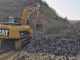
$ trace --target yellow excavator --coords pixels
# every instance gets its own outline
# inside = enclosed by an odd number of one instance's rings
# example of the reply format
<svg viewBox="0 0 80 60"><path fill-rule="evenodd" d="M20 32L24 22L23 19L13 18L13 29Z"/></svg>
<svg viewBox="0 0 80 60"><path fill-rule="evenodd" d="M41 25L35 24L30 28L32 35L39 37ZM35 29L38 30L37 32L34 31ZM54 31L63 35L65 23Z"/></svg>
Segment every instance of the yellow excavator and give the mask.
<svg viewBox="0 0 80 60"><path fill-rule="evenodd" d="M30 16L31 12L37 13L36 14L36 18L39 18L40 16L40 5L41 4L37 3L31 6L25 7L22 13L22 14L21 18L15 18L11 16L3 20L3 21L0 25L0 45L5 46L6 45L15 47L17 49L21 49L21 48L25 43L30 42L30 39L27 38L31 38L33 34L33 30L31 26L28 25L28 23Z"/></svg>

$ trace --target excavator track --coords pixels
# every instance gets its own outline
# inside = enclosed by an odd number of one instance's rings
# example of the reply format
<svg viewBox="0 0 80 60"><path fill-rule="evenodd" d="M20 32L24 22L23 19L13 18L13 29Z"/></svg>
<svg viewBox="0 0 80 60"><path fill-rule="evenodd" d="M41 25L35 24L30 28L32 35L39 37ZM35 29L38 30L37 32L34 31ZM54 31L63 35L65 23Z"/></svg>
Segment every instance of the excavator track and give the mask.
<svg viewBox="0 0 80 60"><path fill-rule="evenodd" d="M25 45L25 44L29 44L31 40L31 37L28 35L20 39L16 40L11 39L7 40L9 39L5 40L7 39L0 40L0 46L6 47L7 46L11 49L17 50L21 50Z"/></svg>
<svg viewBox="0 0 80 60"><path fill-rule="evenodd" d="M5 60L13 55L14 55L15 50L14 52L13 49L7 46L0 46L0 60Z"/></svg>
<svg viewBox="0 0 80 60"><path fill-rule="evenodd" d="M11 51L13 50L6 52L7 53L0 54L0 60L13 60L15 57L16 56L21 52L19 51Z"/></svg>
<svg viewBox="0 0 80 60"><path fill-rule="evenodd" d="M0 60L4 60L12 56L14 53L13 51L11 51L1 54L0 55Z"/></svg>
<svg viewBox="0 0 80 60"><path fill-rule="evenodd" d="M26 38L22 38L22 39L16 41L15 44L15 49L18 50L19 50L25 46L25 44L29 44L31 40L30 41L31 37L27 36Z"/></svg>
<svg viewBox="0 0 80 60"><path fill-rule="evenodd" d="M6 47L8 49L3 49L1 50L0 48L0 60L14 60L12 59L16 57L14 56L17 56L20 52L22 49L22 45L25 46L22 44L27 44L25 43L29 44L30 42L30 37L25 37L27 38L21 39L15 42L15 47L16 49L8 47L10 48L8 48ZM4 48L5 48L5 47L4 47Z"/></svg>

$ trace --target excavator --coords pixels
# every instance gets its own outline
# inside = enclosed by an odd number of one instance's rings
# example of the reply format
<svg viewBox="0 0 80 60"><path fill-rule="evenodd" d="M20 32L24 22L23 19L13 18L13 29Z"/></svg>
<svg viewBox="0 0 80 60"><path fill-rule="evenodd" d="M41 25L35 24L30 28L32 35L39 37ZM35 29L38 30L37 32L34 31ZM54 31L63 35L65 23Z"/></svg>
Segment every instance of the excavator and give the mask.
<svg viewBox="0 0 80 60"><path fill-rule="evenodd" d="M35 15L37 20L40 16L40 5L41 4L37 3L31 6L25 7L23 10L21 18L15 18L11 16L7 18L4 19L0 25L0 45L2 46L6 46L6 45L11 47L11 46L15 48L16 49L21 49L23 45L30 42L30 41L29 37L30 39L33 35L33 31L32 27L28 24L31 13L32 12L33 12L37 15Z"/></svg>

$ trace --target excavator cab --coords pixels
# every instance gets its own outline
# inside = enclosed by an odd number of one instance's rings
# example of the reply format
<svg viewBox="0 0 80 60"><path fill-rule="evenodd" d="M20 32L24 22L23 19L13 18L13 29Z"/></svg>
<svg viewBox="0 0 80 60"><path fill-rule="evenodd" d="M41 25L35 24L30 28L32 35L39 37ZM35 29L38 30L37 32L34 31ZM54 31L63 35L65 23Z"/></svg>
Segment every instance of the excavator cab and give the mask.
<svg viewBox="0 0 80 60"><path fill-rule="evenodd" d="M1 22L5 25L21 25L21 19L19 18L10 17L8 18L3 18L5 19Z"/></svg>

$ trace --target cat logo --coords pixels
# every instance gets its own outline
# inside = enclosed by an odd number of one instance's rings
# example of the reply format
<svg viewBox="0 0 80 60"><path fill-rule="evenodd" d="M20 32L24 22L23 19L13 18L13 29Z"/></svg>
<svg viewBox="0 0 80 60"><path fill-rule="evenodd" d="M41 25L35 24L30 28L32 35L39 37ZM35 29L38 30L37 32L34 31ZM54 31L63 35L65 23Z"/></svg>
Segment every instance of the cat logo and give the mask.
<svg viewBox="0 0 80 60"><path fill-rule="evenodd" d="M0 35L7 36L8 36L9 32L9 30L1 29L0 30Z"/></svg>

